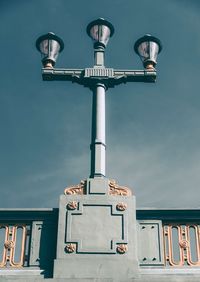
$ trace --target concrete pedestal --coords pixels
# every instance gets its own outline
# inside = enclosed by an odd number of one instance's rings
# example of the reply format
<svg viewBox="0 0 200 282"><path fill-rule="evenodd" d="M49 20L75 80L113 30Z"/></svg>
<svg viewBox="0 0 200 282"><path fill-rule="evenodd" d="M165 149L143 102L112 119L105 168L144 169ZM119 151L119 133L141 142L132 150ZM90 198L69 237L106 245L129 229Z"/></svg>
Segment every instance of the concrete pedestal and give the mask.
<svg viewBox="0 0 200 282"><path fill-rule="evenodd" d="M54 278L93 279L97 278L120 279L137 277L138 271L137 245L136 226L135 197L131 196L109 195L109 191L108 182L104 179L98 180L87 181L87 186L92 193L85 195L79 195L75 194L69 195L62 195L60 199L57 250L57 257L54 263ZM100 189L100 185L105 185Z"/></svg>

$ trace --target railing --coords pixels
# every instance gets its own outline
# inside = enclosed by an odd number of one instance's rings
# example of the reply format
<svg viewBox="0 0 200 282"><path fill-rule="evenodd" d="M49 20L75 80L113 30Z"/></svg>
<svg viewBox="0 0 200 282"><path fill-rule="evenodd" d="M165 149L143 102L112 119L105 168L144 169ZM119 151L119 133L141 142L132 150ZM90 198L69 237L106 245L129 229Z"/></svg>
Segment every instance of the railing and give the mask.
<svg viewBox="0 0 200 282"><path fill-rule="evenodd" d="M165 259L166 265L177 267L186 266L200 266L200 229L198 224L192 223L184 224L175 223L169 224L163 226L164 235L165 255Z"/></svg>
<svg viewBox="0 0 200 282"><path fill-rule="evenodd" d="M182 268L196 268L200 267L200 210L169 210L141 209L136 212L137 216L138 232L138 248L140 268L144 269L147 267L163 269ZM7 269L42 269L45 277L52 277L53 273L53 262L56 257L57 237L58 209L39 209L29 210L26 209L22 210L0 210L0 270Z"/></svg>
<svg viewBox="0 0 200 282"><path fill-rule="evenodd" d="M0 270L7 269L41 269L43 272L45 277L51 277L53 270L53 264L56 254L57 227L58 221L58 209L20 209L6 210L0 209Z"/></svg>
<svg viewBox="0 0 200 282"><path fill-rule="evenodd" d="M16 268L24 266L28 264L29 250L30 229L30 225L22 224L0 224L0 255L1 253L0 262L0 267L16 267Z"/></svg>
<svg viewBox="0 0 200 282"><path fill-rule="evenodd" d="M140 265L143 266L163 266L164 268L199 267L200 265L200 210L165 210L163 209L159 210L150 209L148 210L137 210L138 226L138 240L139 246L138 246Z"/></svg>

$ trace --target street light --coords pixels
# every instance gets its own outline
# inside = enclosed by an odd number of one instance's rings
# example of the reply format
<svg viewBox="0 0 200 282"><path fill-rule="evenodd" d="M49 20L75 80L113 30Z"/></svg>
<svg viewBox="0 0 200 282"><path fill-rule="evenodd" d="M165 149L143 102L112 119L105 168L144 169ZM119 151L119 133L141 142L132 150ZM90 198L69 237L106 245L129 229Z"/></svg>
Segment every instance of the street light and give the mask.
<svg viewBox="0 0 200 282"><path fill-rule="evenodd" d="M75 82L89 88L93 91L92 129L91 148L91 167L90 176L91 178L104 177L106 176L105 169L105 152L106 148L105 139L105 93L108 88L113 87L122 83L133 82L146 82L153 83L156 79L156 72L155 68L157 57L157 55L162 49L160 41L156 38L150 35L146 35L138 40L135 44L134 48L137 54L141 57L145 70L116 70L112 68L108 68L104 66L104 55L105 49L110 37L114 34L114 28L112 24L102 18L96 20L91 22L87 27L87 34L94 40L94 65L92 68L78 69L65 69L53 68L54 65L59 52L63 51L64 45L62 40L53 33L49 33L40 37L36 42L37 49L41 52L43 65L42 74L43 80L62 80Z"/></svg>
<svg viewBox="0 0 200 282"><path fill-rule="evenodd" d="M108 42L110 37L112 36L114 32L114 28L112 24L102 18L100 18L88 24L87 29L87 34L93 39L94 43L94 47L101 47L105 48Z"/></svg>
<svg viewBox="0 0 200 282"><path fill-rule="evenodd" d="M153 69L157 63L157 61L156 61L158 53L162 50L162 45L159 39L150 35L151 34L147 34L141 38L137 40L134 46L135 51L140 57L142 61L145 68L148 69Z"/></svg>
<svg viewBox="0 0 200 282"><path fill-rule="evenodd" d="M62 40L52 32L50 32L46 34L41 36L37 39L36 44L37 49L41 52L42 60L44 67L51 68L54 66L59 53L60 52L64 49L64 44Z"/></svg>

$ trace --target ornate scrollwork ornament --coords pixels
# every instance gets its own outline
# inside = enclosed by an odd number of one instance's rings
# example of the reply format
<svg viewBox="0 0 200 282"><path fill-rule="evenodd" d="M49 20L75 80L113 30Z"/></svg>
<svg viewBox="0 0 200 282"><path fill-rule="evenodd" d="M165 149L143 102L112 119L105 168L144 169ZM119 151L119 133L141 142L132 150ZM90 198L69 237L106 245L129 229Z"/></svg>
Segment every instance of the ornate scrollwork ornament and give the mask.
<svg viewBox="0 0 200 282"><path fill-rule="evenodd" d="M120 204L119 202L116 206L116 209L120 211L125 211L127 208L127 204L122 202Z"/></svg>
<svg viewBox="0 0 200 282"><path fill-rule="evenodd" d="M64 191L64 194L67 195L81 195L85 194L86 182L86 180L81 180L80 184L72 186L66 187Z"/></svg>
<svg viewBox="0 0 200 282"><path fill-rule="evenodd" d="M15 246L15 245L14 241L10 240L8 240L4 243L4 247L9 250L9 249L13 249Z"/></svg>
<svg viewBox="0 0 200 282"><path fill-rule="evenodd" d="M128 246L125 244L120 244L116 247L118 248L116 249L119 254L125 254L128 250Z"/></svg>
<svg viewBox="0 0 200 282"><path fill-rule="evenodd" d="M74 210L77 209L78 205L79 204L75 201L72 201L67 204L67 208L70 210Z"/></svg>
<svg viewBox="0 0 200 282"><path fill-rule="evenodd" d="M123 186L119 186L116 182L115 180L110 180L109 183L109 194L115 196L131 196L132 194L131 190L128 188Z"/></svg>
<svg viewBox="0 0 200 282"><path fill-rule="evenodd" d="M180 247L185 249L189 247L189 241L187 240L181 240L179 243Z"/></svg>
<svg viewBox="0 0 200 282"><path fill-rule="evenodd" d="M76 245L71 243L69 244L67 244L65 248L65 251L68 253L74 253L76 249Z"/></svg>

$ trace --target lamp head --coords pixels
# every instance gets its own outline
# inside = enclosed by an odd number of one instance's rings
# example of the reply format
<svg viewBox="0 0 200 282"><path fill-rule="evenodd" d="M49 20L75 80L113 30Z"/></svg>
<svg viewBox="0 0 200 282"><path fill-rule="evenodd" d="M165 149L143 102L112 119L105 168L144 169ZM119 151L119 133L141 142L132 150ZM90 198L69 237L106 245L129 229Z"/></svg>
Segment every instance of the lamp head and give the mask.
<svg viewBox="0 0 200 282"><path fill-rule="evenodd" d="M139 55L142 61L145 68L148 69L154 69L157 63L157 57L158 53L160 53L162 49L162 45L160 41L160 40L155 37L150 35L151 34L146 34L146 35L137 40L134 46L134 48L135 52Z"/></svg>
<svg viewBox="0 0 200 282"><path fill-rule="evenodd" d="M48 33L39 37L36 42L36 47L41 53L43 66L51 68L54 66L57 59L58 55L64 48L64 44L61 38L60 38L53 33L51 32Z"/></svg>
<svg viewBox="0 0 200 282"><path fill-rule="evenodd" d="M93 39L94 43L94 47L98 48L102 47L104 49L106 46L108 42L110 37L112 36L114 32L114 28L112 24L104 19L102 18L98 18L100 19L95 20L88 24L87 29L87 34Z"/></svg>

